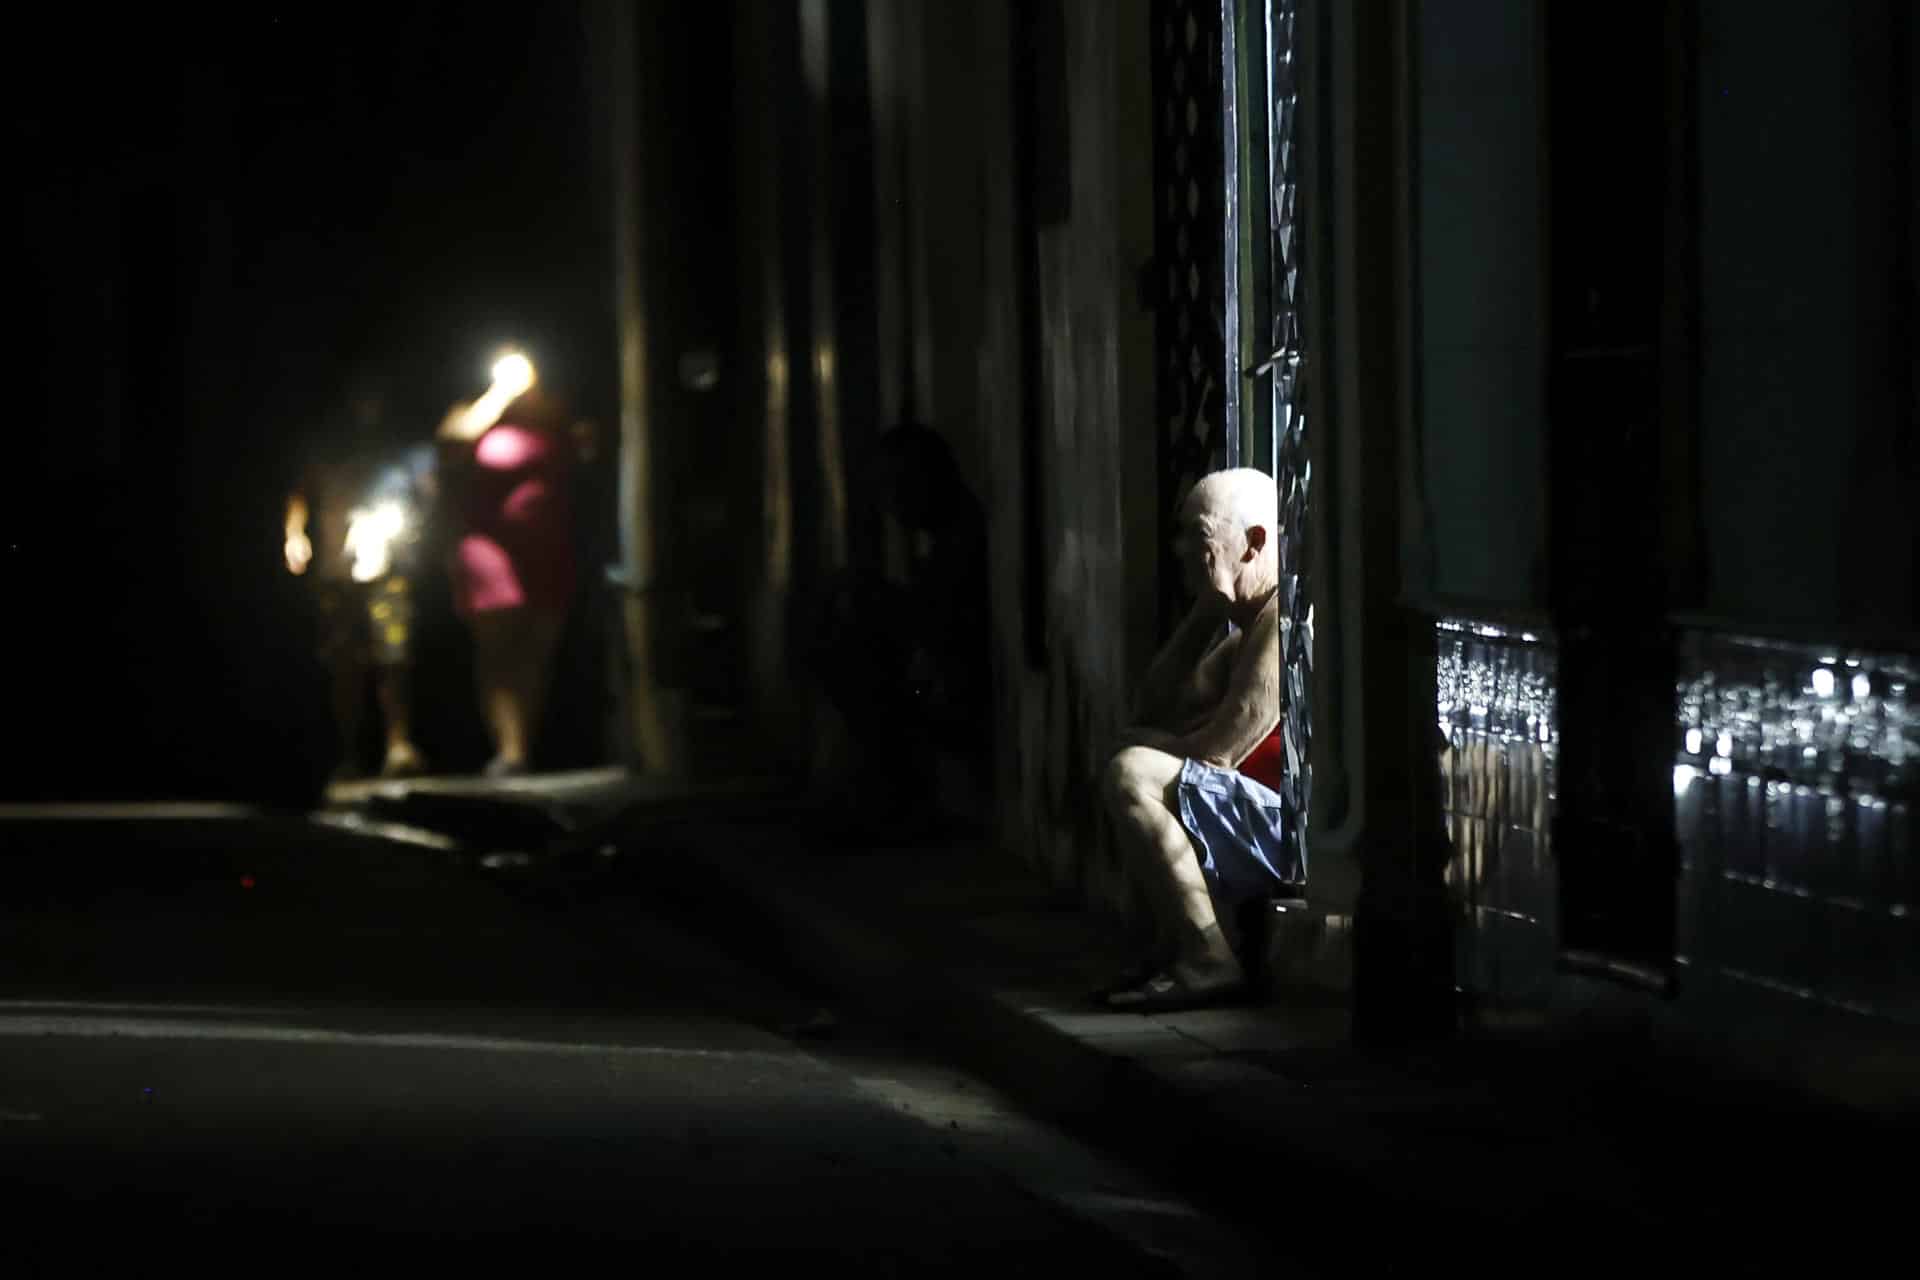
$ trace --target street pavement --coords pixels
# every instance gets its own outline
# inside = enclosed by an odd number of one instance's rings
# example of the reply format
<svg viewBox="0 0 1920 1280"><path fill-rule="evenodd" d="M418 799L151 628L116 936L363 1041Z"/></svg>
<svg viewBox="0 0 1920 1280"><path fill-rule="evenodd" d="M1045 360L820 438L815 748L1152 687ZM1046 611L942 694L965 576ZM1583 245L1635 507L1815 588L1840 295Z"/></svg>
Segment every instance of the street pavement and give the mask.
<svg viewBox="0 0 1920 1280"><path fill-rule="evenodd" d="M530 901L434 845L225 810L170 812L101 809L0 819L0 1139L0 1267L9 1275L74 1274L103 1262L287 1269L421 1262L690 1269L818 1260L843 1275L1037 1275L1068 1267L1109 1276L1253 1274L1274 1261L1186 1201L1026 1116L981 1082L846 1014L804 980L730 953L641 893L568 905Z"/></svg>
<svg viewBox="0 0 1920 1280"><path fill-rule="evenodd" d="M974 836L882 847L841 839L799 813L744 803L694 806L678 817L649 802L624 818L587 825L530 868L528 881L563 900L591 901L623 882L685 889L698 916L774 962L806 972L854 1006L916 1033L1049 1117L1280 1246L1287 1270L1416 1275L1459 1260L1489 1274L1621 1275L1657 1260L1671 1269L1706 1268L1718 1275L1796 1275L1808 1265L1901 1247L1904 1187L1882 1168L1918 1134L1910 1115L1849 1111L1676 1051L1591 990L1585 1004L1390 1056L1355 1051L1345 1001L1291 988L1256 1006L1147 1016L1096 1010L1086 992L1122 958L1111 931L1026 864Z"/></svg>
<svg viewBox="0 0 1920 1280"><path fill-rule="evenodd" d="M1904 1237L1904 1184L1880 1172L1917 1134L1910 1117L1847 1114L1668 1058L1607 1018L1575 1035L1482 1034L1389 1062L1354 1052L1343 1005L1288 991L1262 1006L1146 1016L1092 1010L1085 991L1120 958L1107 929L1025 866L971 837L886 849L837 839L780 792L678 795L627 779L586 775L503 788L459 780L365 788L312 819L191 810L0 814L0 1211L7 1245L34 1245L64 1275L73 1249L180 1242L278 1264L319 1254L565 1262L602 1243L673 1270L728 1261L815 1259L860 1276L1099 1266L1118 1275L1417 1274L1462 1261L1487 1274L1620 1275L1646 1266L1777 1276L1881 1253Z"/></svg>

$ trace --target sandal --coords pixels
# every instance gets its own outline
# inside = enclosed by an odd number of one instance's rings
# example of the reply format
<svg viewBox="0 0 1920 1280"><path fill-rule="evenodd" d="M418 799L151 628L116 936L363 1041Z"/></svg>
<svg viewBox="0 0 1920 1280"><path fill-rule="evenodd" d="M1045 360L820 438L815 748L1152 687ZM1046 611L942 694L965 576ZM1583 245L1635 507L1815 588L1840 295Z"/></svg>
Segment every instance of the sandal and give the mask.
<svg viewBox="0 0 1920 1280"><path fill-rule="evenodd" d="M1244 975L1202 983L1192 983L1170 971L1161 971L1137 986L1107 995L1105 1003L1109 1009L1124 1012L1149 1013L1182 1011L1238 1003L1250 993Z"/></svg>
<svg viewBox="0 0 1920 1280"><path fill-rule="evenodd" d="M1144 986L1161 971L1161 964L1151 960L1138 963L1126 969L1091 993L1090 999L1098 1005L1107 1006L1114 995Z"/></svg>
<svg viewBox="0 0 1920 1280"><path fill-rule="evenodd" d="M488 780L507 780L525 777L530 771L525 760L512 760L497 755L483 768L481 776Z"/></svg>
<svg viewBox="0 0 1920 1280"><path fill-rule="evenodd" d="M386 754L380 774L381 779L393 780L419 777L426 773L425 763L416 749L408 746L391 750Z"/></svg>

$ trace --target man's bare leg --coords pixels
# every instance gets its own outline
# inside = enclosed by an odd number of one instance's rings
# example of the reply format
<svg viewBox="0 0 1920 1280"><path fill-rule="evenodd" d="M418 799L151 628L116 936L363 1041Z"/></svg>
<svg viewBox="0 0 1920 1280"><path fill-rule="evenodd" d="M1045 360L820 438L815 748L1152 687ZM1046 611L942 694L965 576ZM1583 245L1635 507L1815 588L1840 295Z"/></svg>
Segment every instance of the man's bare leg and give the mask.
<svg viewBox="0 0 1920 1280"><path fill-rule="evenodd" d="M1169 968L1175 977L1190 986L1206 988L1238 984L1244 977L1238 959L1218 923L1208 887L1187 832L1176 816L1178 782L1184 762L1177 756L1143 747L1132 747L1115 754L1104 777L1107 803L1129 864L1138 867L1172 934L1173 960Z"/></svg>
<svg viewBox="0 0 1920 1280"><path fill-rule="evenodd" d="M422 768L421 758L411 738L411 713L409 671L405 664L385 663L376 666L375 687L384 722L386 744L383 773L394 776L417 772Z"/></svg>

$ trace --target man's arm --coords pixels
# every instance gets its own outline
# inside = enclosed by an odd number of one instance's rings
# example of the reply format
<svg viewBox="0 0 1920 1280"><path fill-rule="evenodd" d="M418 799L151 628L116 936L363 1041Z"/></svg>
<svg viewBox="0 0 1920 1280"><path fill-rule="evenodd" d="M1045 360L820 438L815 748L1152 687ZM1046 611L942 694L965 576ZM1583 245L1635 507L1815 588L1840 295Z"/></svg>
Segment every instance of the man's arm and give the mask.
<svg viewBox="0 0 1920 1280"><path fill-rule="evenodd" d="M288 497L284 521L284 558L290 572L296 575L303 574L313 559L313 548L306 530L309 514L307 502L303 492L296 491Z"/></svg>
<svg viewBox="0 0 1920 1280"><path fill-rule="evenodd" d="M496 396L483 395L478 401L457 403L446 413L436 432L436 439L455 444L472 444L498 421L505 404Z"/></svg>
<svg viewBox="0 0 1920 1280"><path fill-rule="evenodd" d="M1220 768L1234 768L1279 725L1281 713L1281 674L1278 611L1270 608L1249 628L1233 666L1226 694L1214 714L1201 727L1182 735L1161 735L1165 741L1140 743Z"/></svg>
<svg viewBox="0 0 1920 1280"><path fill-rule="evenodd" d="M1217 637L1226 620L1223 602L1210 598L1198 601L1151 663L1134 699L1130 720L1136 725L1149 727L1164 723L1175 694ZM1132 745L1152 745L1143 742Z"/></svg>

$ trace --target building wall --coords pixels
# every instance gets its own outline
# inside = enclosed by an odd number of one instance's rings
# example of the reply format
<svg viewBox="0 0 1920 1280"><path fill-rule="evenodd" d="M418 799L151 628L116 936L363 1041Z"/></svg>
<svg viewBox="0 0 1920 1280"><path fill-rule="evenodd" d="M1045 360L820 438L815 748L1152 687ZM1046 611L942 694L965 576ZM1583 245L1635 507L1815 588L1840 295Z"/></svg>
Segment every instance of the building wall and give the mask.
<svg viewBox="0 0 1920 1280"><path fill-rule="evenodd" d="M1666 444L1697 453L1687 469L1655 479L1657 458L1628 446L1573 484L1664 484L1699 516L1705 586L1624 536L1613 549L1649 584L1674 572L1677 605L1698 607L1673 634L1681 693L1664 713L1612 712L1646 724L1650 769L1672 769L1679 841L1673 985L1663 994L1610 990L1559 972L1572 863L1558 816L1578 779L1572 750L1598 741L1591 721L1560 728L1567 654L1527 608L1506 634L1484 625L1547 599L1526 560L1557 516L1539 503L1543 406L1514 413L1539 368L1542 307L1514 263L1539 252L1544 187L1526 177L1543 145L1554 167L1582 164L1529 89L1540 38L1530 6L1426 5L1416 21L1419 397L1430 540L1409 563L1410 582L1483 609L1443 629L1438 713L1452 745L1443 758L1465 986L1491 1003L1571 1007L1609 1000L1631 1006L1674 1044L1855 1100L1911 1099L1907 1076L1884 1069L1916 1043L1914 881L1911 675L1917 622L1914 489L1912 21L1897 5L1838 6L1814 23L1784 4L1708 3L1695 14L1691 100L1665 104L1692 133L1687 190L1646 191L1621 206L1627 217L1686 215L1699 249L1664 245L1667 303L1693 290L1692 342L1670 350L1688 394L1659 403ZM1604 257L1571 237L1562 215L1554 252ZM1493 231L1511 251L1485 271ZM1581 306L1561 287L1554 314Z"/></svg>
<svg viewBox="0 0 1920 1280"><path fill-rule="evenodd" d="M1010 613L1001 627L999 657L1008 678L1009 741L1016 744L1013 817L1021 840L1060 880L1077 876L1097 902L1119 901L1111 860L1099 856L1094 779L1123 717L1141 644L1151 637L1128 637L1127 601L1152 589L1155 560L1128 559L1130 521L1157 528L1157 512L1125 506L1127 470L1152 469L1152 457L1139 446L1153 438L1152 395L1140 376L1152 367L1150 337L1121 318L1133 307L1131 267L1151 252L1150 179L1137 170L1122 182L1119 154L1147 152L1145 128L1127 137L1120 103L1147 97L1144 3L1103 8L1067 6L1063 40L1070 154L1070 202L1062 222L1039 229L1043 412L1038 460L1042 468L1041 567L1045 575L1044 664L1014 663L1022 648ZM1013 478L1002 462L1001 485Z"/></svg>
<svg viewBox="0 0 1920 1280"><path fill-rule="evenodd" d="M1414 532L1408 584L1443 596L1515 604L1544 604L1546 584L1546 342L1542 194L1543 91L1539 81L1539 10L1530 0L1441 0L1415 6L1416 322L1420 454L1417 473L1427 518Z"/></svg>
<svg viewBox="0 0 1920 1280"><path fill-rule="evenodd" d="M983 772L945 760L939 788L943 807L981 822L1010 853L1032 859L1061 890L1112 912L1129 910L1092 788L1137 676L1151 657L1160 520L1153 415L1152 314L1134 284L1152 249L1147 1L1053 7L1056 37L1044 66L1057 149L1046 156L1048 190L1068 193L1035 228L1024 222L1016 132L1026 124L1015 64L1032 6L829 0L775 7L744 0L731 11L735 82L761 87L734 95L737 311L725 343L739 464L752 477L759 519L743 572L741 603L756 714L769 729L767 753L805 776L834 767L839 729L801 667L812 585L835 566L822 522L848 519L847 562L868 555L857 490L862 443L911 412L944 436L988 521L995 698L993 750ZM844 234L849 221L865 221L867 235Z"/></svg>
<svg viewBox="0 0 1920 1280"><path fill-rule="evenodd" d="M218 97L217 68L185 52L129 67L103 63L138 88L123 99L107 93L72 111L47 105L59 97L26 93L21 104L41 117L23 136L21 167L30 177L12 211L19 242L30 247L19 309L28 319L26 388L15 426L21 456L0 488L6 515L0 518L0 583L22 604L23 625L11 629L0 655L9 668L43 675L18 687L13 718L38 747L0 790L10 798L256 793L276 780L230 727L246 704L240 685L263 666L255 582L243 575L250 541L234 532L276 527L253 494L231 481L232 459L243 450L234 383L246 373L233 355L242 326L231 246L228 122ZM249 609L250 629L223 632L218 623ZM195 607L164 628L151 625L184 600ZM57 58L37 63L24 84L56 74ZM120 104L135 99L147 109L134 120Z"/></svg>
<svg viewBox="0 0 1920 1280"><path fill-rule="evenodd" d="M1128 909L1092 786L1122 720L1132 681L1151 656L1158 520L1152 406L1152 318L1133 287L1136 269L1152 255L1147 3L1061 6L1057 62L1036 69L1061 78L1065 147L1065 176L1066 206L1049 209L1035 226L1039 348L1022 350L1017 170L1011 162L1016 121L1009 18L995 5L960 14L938 4L906 9L919 23L925 88L913 105L925 166L921 226L929 307L931 422L950 435L990 514L998 733L992 780L1000 840L1040 865L1054 883L1112 911ZM1039 379L1038 421L1028 421L1020 390L1026 377ZM1036 512L1022 500L1031 480L1042 496Z"/></svg>
<svg viewBox="0 0 1920 1280"><path fill-rule="evenodd" d="M1920 482L1913 421L1911 126L1914 86L1895 73L1901 53L1911 69L1911 34L1901 42L1895 4L1839 5L1814 22L1784 0L1738 3L1717 0L1702 7L1698 88L1702 262L1701 460L1711 608L1728 617L1770 621L1920 624L1920 567L1915 564L1914 486Z"/></svg>
<svg viewBox="0 0 1920 1280"><path fill-rule="evenodd" d="M1900 496L1920 480L1920 451L1913 442L1912 230L1911 125L1913 87L1897 68L1912 61L1912 27L1885 3L1840 6L1819 22L1781 0L1754 5L1725 0L1699 8L1695 84L1699 244L1698 511L1704 538L1705 596L1680 602L1731 620L1912 626L1920 616L1915 520ZM1543 162L1548 155L1541 65L1542 13L1522 0L1437 0L1414 8L1416 313L1423 522L1409 548L1409 583L1448 597L1510 606L1546 602L1545 405L1543 391L1547 337Z"/></svg>

